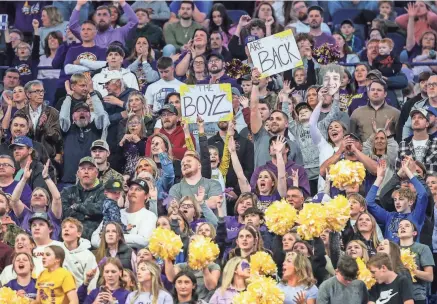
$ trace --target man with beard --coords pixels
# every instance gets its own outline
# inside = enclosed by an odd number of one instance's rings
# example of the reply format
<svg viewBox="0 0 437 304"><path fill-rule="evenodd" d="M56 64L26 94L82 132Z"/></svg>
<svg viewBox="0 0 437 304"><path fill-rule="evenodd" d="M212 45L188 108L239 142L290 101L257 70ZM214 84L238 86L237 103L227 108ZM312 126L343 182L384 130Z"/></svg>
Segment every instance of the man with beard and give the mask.
<svg viewBox="0 0 437 304"><path fill-rule="evenodd" d="M82 157L89 156L89 152L93 142L101 137L105 138L107 134L102 134L102 130L106 130L109 123L109 118L103 107L102 103L96 93L93 90L90 95L92 100L94 112L94 121L91 120L91 115L89 106L85 103L78 103L73 107L72 122L71 124L70 115L71 102L67 99L62 106L61 111L60 120L61 128L63 132L64 144L64 173L61 182L68 184L74 184L76 180L77 165Z"/></svg>
<svg viewBox="0 0 437 304"><path fill-rule="evenodd" d="M425 83L421 82L421 87L424 86L426 87L426 92L427 98L425 98L415 104L410 112L410 115L412 110L425 108L428 107L437 108L437 75L431 75ZM405 139L411 136L412 132L415 128L412 128L412 124L411 115L410 116L405 123L403 127L402 135L402 139L406 140Z"/></svg>
<svg viewBox="0 0 437 304"><path fill-rule="evenodd" d="M44 168L43 164L38 161L35 157L35 151L33 148L32 140L26 136L19 136L21 137L16 137L12 143L9 147L13 152L15 162L19 164L20 168L15 177L16 180L20 180L25 172L27 166L30 166L31 173L27 180L28 184L33 191L36 188L42 188L48 190L47 186L43 178L42 173Z"/></svg>
<svg viewBox="0 0 437 304"><path fill-rule="evenodd" d="M317 48L326 43L330 44L334 47L336 44L335 40L331 35L326 33L322 31L321 26L323 22L323 17L324 11L321 7L317 6L311 6L308 10L308 21L310 28L309 34L313 36L314 40L314 47Z"/></svg>
<svg viewBox="0 0 437 304"><path fill-rule="evenodd" d="M224 58L221 54L211 53L207 58L209 76L203 80L198 82L198 84L213 84L226 83L230 83L232 87L236 87L241 92L241 88L236 79L230 77L225 73L224 64L225 66Z"/></svg>
<svg viewBox="0 0 437 304"><path fill-rule="evenodd" d="M292 160L301 166L303 163L302 155L297 143L293 137L293 141L288 138L285 131L288 129L288 116L283 112L279 110L275 110L271 112L269 120L270 124L270 129L268 132L265 128L258 108L259 102L259 98L260 72L256 67L252 72L252 89L250 107L250 117L251 122L250 127L254 137L255 159L254 165L257 167L265 165L267 162L271 160L271 154L264 148L270 146L269 142L271 137L280 135L285 136L289 149L288 159Z"/></svg>
<svg viewBox="0 0 437 304"><path fill-rule="evenodd" d="M183 128L180 124L178 124L179 119L178 114L178 110L171 104L167 104L157 113L160 115L162 127L159 131L159 133L164 134L170 141L172 145L173 156L175 159L182 160L187 149L185 141L185 136ZM146 143L146 156L151 156L151 137L149 137ZM194 138L192 134L190 134L193 143L195 142Z"/></svg>
<svg viewBox="0 0 437 304"><path fill-rule="evenodd" d="M41 81L37 80L34 80L27 83L24 88L27 97L29 101L27 105L16 113L16 115L25 115L30 118L31 126L27 136L41 143L48 153L50 159L55 160L59 163L61 159L62 143L62 139L59 121L59 112L54 108L44 104L44 94L45 90Z"/></svg>
<svg viewBox="0 0 437 304"><path fill-rule="evenodd" d="M164 43L163 34L162 28L153 23L150 17L149 11L145 8L140 6L144 5L151 4L151 2L135 2L132 6L138 19L138 24L133 37L127 41L127 49L132 50L134 46L134 42L136 41L138 37L147 37L147 39L153 49L161 49ZM167 3L160 2L152 2L157 5L163 4L165 7Z"/></svg>
<svg viewBox="0 0 437 304"><path fill-rule="evenodd" d="M373 61L379 54L378 50L379 40L375 39L371 39L367 42L365 50L362 51L360 55L360 58L361 62L369 62L367 63L371 66L373 63Z"/></svg>
<svg viewBox="0 0 437 304"><path fill-rule="evenodd" d="M193 20L194 4L192 1L181 1L180 7L178 13L180 18L178 22L174 23L169 23L164 26L164 38L167 45L164 47L163 52L164 56L169 56L175 53L182 51L188 51L192 45L190 38L194 36L194 32L198 29L202 28L202 26Z"/></svg>
<svg viewBox="0 0 437 304"><path fill-rule="evenodd" d="M127 24L118 28L112 28L111 23L111 11L107 5L97 7L95 14L95 20L98 32L94 40L97 45L103 48L107 48L112 42L117 41L125 45L128 39L133 35L138 24L138 19L135 13L132 9L126 2L126 0L120 0L118 3L127 19ZM79 18L81 8L88 0L79 0L71 16L69 23L69 28L76 37L80 37L80 27Z"/></svg>
<svg viewBox="0 0 437 304"><path fill-rule="evenodd" d="M66 43L61 44L57 51L52 63L53 68L61 69L60 77L56 94L56 98L58 98L56 109L60 110L66 93L68 94L69 85L65 83L69 78L71 74L79 73L89 71L88 65L96 61L104 61L106 57L104 48L97 46L94 40L97 34L97 29L95 23L92 21L86 21L81 25L80 38L83 44L76 44L74 43L70 44ZM87 99L81 98L83 102ZM64 87L68 87L65 92ZM74 82L72 78L70 82Z"/></svg>
<svg viewBox="0 0 437 304"><path fill-rule="evenodd" d="M349 131L359 136L362 142L365 142L374 132L374 124L376 124L376 128L382 128L387 130L391 134L395 134L395 127L398 121L400 115L400 111L386 103L387 89L387 84L380 80L374 80L368 87L368 102L366 106L359 107L355 110L350 118L350 126ZM387 125L387 121L389 121L389 125Z"/></svg>
<svg viewBox="0 0 437 304"><path fill-rule="evenodd" d="M436 155L437 151L437 137L429 137L428 130L430 123L430 116L429 111L423 108L413 108L410 114L411 122L411 126L414 134L400 142L398 157L396 161L396 170L401 169L401 162L405 156L412 156L415 161L418 161L425 166L427 174L432 174L436 172L436 165L437 159ZM431 76L428 83L428 94L429 98L436 98L437 84L437 76ZM430 90L430 83L432 87Z"/></svg>
<svg viewBox="0 0 437 304"><path fill-rule="evenodd" d="M98 177L101 184L105 184L110 179L123 180L123 176L118 172L111 167L108 161L108 157L110 156L110 150L109 146L105 140L100 139L93 142L91 146L91 154L96 164L99 171Z"/></svg>
<svg viewBox="0 0 437 304"><path fill-rule="evenodd" d="M403 127L408 119L409 118L409 114L413 106L419 102L427 98L427 84L429 77L430 79L431 73L427 71L419 74L418 80L420 92L415 96L407 100L407 101L402 107L401 112L398 123L396 129L396 137L398 140L402 139L402 135Z"/></svg>
<svg viewBox="0 0 437 304"><path fill-rule="evenodd" d="M183 157L181 164L183 179L178 183L171 187L169 193L169 197L177 200L178 201L185 196L195 196L200 198L201 204L206 203L209 208L213 209L217 209L217 204L223 201L221 184L218 181L202 177L201 172L201 160L194 154L188 154Z"/></svg>
<svg viewBox="0 0 437 304"><path fill-rule="evenodd" d="M222 34L218 31L213 31L210 36L210 44L212 52L217 54L221 54L226 62L231 62L232 60L232 56L228 49L227 48L223 46L223 39Z"/></svg>
<svg viewBox="0 0 437 304"><path fill-rule="evenodd" d="M297 34L302 33L308 33L310 32L310 28L308 20L308 7L305 1L295 1L290 5L292 5L292 9L295 15L297 16L298 20L297 22L291 23L287 26L289 27L293 27L295 31ZM324 21L321 25L321 30L325 33L330 35L331 31L329 27Z"/></svg>
<svg viewBox="0 0 437 304"><path fill-rule="evenodd" d="M102 220L102 203L105 198L102 185L98 181L98 170L93 158L88 156L81 159L78 163L77 176L78 180L77 184L71 186L63 189L61 193L62 205L62 212L63 218L72 217L77 219L82 222L84 229L82 234L83 238L90 239L93 232L98 226Z"/></svg>
<svg viewBox="0 0 437 304"><path fill-rule="evenodd" d="M0 155L0 190L8 194L12 194L18 183L18 182L13 179L15 171L14 160L8 155ZM32 191L27 183L19 199L28 207L30 207L30 200Z"/></svg>
<svg viewBox="0 0 437 304"><path fill-rule="evenodd" d="M12 95L12 92L16 86L18 86L20 82L19 79L20 74L18 70L14 68L8 68L5 72L5 73L3 77L3 84L2 88L0 92L0 100L4 101L2 95L5 91L6 92L10 95Z"/></svg>
<svg viewBox="0 0 437 304"><path fill-rule="evenodd" d="M147 246L153 230L156 228L157 216L157 192L156 188L149 188L149 183L141 179L136 179L128 183L129 189L127 194L127 198L129 202L129 206L126 208L121 210L121 219L123 224L133 226L124 236L127 245L136 249L141 249ZM98 247L100 244L100 236L103 225L103 221L92 234L91 243L94 247ZM149 205L149 211L144 204L148 201Z"/></svg>

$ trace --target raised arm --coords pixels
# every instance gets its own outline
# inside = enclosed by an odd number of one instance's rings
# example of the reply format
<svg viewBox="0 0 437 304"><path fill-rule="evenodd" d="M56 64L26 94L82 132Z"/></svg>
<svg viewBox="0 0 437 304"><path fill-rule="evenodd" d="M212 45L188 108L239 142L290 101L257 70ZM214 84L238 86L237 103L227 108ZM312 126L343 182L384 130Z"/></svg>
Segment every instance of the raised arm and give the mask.
<svg viewBox="0 0 437 304"><path fill-rule="evenodd" d="M278 172L278 191L281 197L286 197L287 187L286 173L285 166L285 162L282 154L285 147L286 140L283 136L279 136L277 140L272 144L272 147L275 152L276 156Z"/></svg>
<svg viewBox="0 0 437 304"><path fill-rule="evenodd" d="M406 49L408 52L412 50L416 43L415 34L415 20L417 11L413 3L408 3L406 9L408 18L407 25L407 30ZM396 19L396 21L401 20L401 16ZM407 18L405 17L407 16L402 16L403 19Z"/></svg>
<svg viewBox="0 0 437 304"><path fill-rule="evenodd" d="M251 192L251 188L249 183L245 175L240 162L238 158L238 156L236 152L236 148L234 138L230 137L229 139L228 146L229 151L231 155L231 159L234 171L236 174L240 188L241 192Z"/></svg>
<svg viewBox="0 0 437 304"><path fill-rule="evenodd" d="M27 161L22 178L16 186L11 196L10 201L10 206L16 216L16 217L20 217L25 208L27 208L24 204L20 199L21 196L24 189L26 185L27 180L30 178L32 171L30 168L31 161Z"/></svg>
<svg viewBox="0 0 437 304"><path fill-rule="evenodd" d="M44 168L42 172L42 176L52 197L51 211L55 216L58 220L62 218L62 202L60 193L55 183L51 179L49 174L50 160L48 160L44 166Z"/></svg>
<svg viewBox="0 0 437 304"><path fill-rule="evenodd" d="M252 72L252 90L250 100L250 108L251 114L250 118L251 122L250 127L253 134L257 134L262 127L263 124L262 121L260 113L258 109L259 99L259 81L260 73L257 68L254 68Z"/></svg>
<svg viewBox="0 0 437 304"><path fill-rule="evenodd" d="M385 160L381 160L378 165L377 170L377 177L374 183L368 193L366 197L368 211L374 216L378 224L386 225L388 224L389 212L377 204L376 203L376 198L377 192L384 178L386 170L386 164Z"/></svg>
<svg viewBox="0 0 437 304"><path fill-rule="evenodd" d="M318 145L321 141L323 137L323 136L318 127L318 121L320 116L321 110L323 103L323 99L319 97L318 99L318 103L311 114L309 121L310 133L312 140L315 145Z"/></svg>

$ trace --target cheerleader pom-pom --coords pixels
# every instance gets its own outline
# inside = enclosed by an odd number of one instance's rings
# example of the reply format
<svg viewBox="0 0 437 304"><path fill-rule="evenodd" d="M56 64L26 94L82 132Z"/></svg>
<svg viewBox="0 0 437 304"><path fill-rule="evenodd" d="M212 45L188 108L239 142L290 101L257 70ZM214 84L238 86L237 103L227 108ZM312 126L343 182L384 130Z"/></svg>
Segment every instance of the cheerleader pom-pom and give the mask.
<svg viewBox="0 0 437 304"><path fill-rule="evenodd" d="M247 304L256 303L256 295L247 291L242 291L244 292L241 292L234 297L232 299L232 303L235 304Z"/></svg>
<svg viewBox="0 0 437 304"><path fill-rule="evenodd" d="M251 256L250 259L250 265L251 275L272 275L276 274L277 270L277 267L271 256L267 253L262 251L258 251L258 252Z"/></svg>
<svg viewBox="0 0 437 304"><path fill-rule="evenodd" d="M369 289L370 290L372 286L376 283L376 281L373 277L370 271L366 266L366 265L362 259L361 258L357 258L356 261L358 265L358 280L360 280L364 282L368 290Z"/></svg>
<svg viewBox="0 0 437 304"><path fill-rule="evenodd" d="M335 164L331 165L329 169L329 177L332 182L333 186L343 190L347 186L353 186L357 184L360 185L364 181L366 173L365 174L365 169L364 165L360 162L354 162L347 160L341 160Z"/></svg>
<svg viewBox="0 0 437 304"><path fill-rule="evenodd" d="M160 228L156 228L153 232L149 244L149 249L151 253L155 256L159 257L162 259L167 259L174 260L181 250L183 246L182 240L181 240L180 236L176 234L171 230Z"/></svg>
<svg viewBox="0 0 437 304"><path fill-rule="evenodd" d="M13 303L16 304L29 304L31 303L31 299L27 297L23 297L17 296L17 298L15 302Z"/></svg>
<svg viewBox="0 0 437 304"><path fill-rule="evenodd" d="M245 75L250 75L251 73L251 69L249 65L243 63L241 60L234 58L231 62L227 63L225 67L226 73L228 76L233 78L238 79Z"/></svg>
<svg viewBox="0 0 437 304"><path fill-rule="evenodd" d="M340 58L340 54L337 48L337 47L327 43L323 43L320 47L313 50L313 56L318 60L316 61L320 64L325 65L332 63L337 63Z"/></svg>
<svg viewBox="0 0 437 304"><path fill-rule="evenodd" d="M8 304L12 304L16 302L17 302L18 297L15 291L8 287L4 287L0 288L0 303Z"/></svg>
<svg viewBox="0 0 437 304"><path fill-rule="evenodd" d="M211 238L202 236L197 234L190 243L189 248L189 252L188 263L189 267L195 270L201 270L216 260L219 254L219 249L218 245L212 242Z"/></svg>
<svg viewBox="0 0 437 304"><path fill-rule="evenodd" d="M252 276L250 279L250 283L247 288L247 292L252 295L248 297L251 301L246 303L265 304L283 304L285 299L285 295L283 291L282 291L276 286L276 282L272 279L268 277L262 276Z"/></svg>
<svg viewBox="0 0 437 304"><path fill-rule="evenodd" d="M282 236L286 234L294 226L297 219L297 212L295 208L294 208L287 202L283 198L283 200L274 202L266 209L265 214L265 218L266 224L269 230L269 231Z"/></svg>
<svg viewBox="0 0 437 304"><path fill-rule="evenodd" d="M417 282L416 278L415 277L415 273L418 268L417 269L416 258L416 254L412 252L409 248L405 249L401 249L401 260L404 266L410 273L413 282Z"/></svg>
<svg viewBox="0 0 437 304"><path fill-rule="evenodd" d="M299 213L297 222L299 223L297 231L301 238L305 240L310 240L315 237L319 237L326 228L327 227L326 223L327 215L328 217L327 211L322 204L316 203L305 203L303 209Z"/></svg>
<svg viewBox="0 0 437 304"><path fill-rule="evenodd" d="M337 232L341 232L344 228L346 224L350 217L350 205L348 200L344 195L339 195L332 199L324 205L328 212L327 224L327 228Z"/></svg>

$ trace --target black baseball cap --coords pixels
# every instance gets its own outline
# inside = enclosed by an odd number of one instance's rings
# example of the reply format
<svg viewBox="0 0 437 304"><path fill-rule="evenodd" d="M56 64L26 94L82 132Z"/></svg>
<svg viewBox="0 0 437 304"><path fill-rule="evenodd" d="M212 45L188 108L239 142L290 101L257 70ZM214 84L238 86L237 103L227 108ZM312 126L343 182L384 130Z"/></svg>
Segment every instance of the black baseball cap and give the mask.
<svg viewBox="0 0 437 304"><path fill-rule="evenodd" d="M360 142L361 142L361 139L357 134L353 133L348 133L343 137L347 137L347 136L351 137Z"/></svg>
<svg viewBox="0 0 437 304"><path fill-rule="evenodd" d="M117 179L112 178L107 181L104 186L104 190L113 191L123 191L122 181Z"/></svg>
<svg viewBox="0 0 437 304"><path fill-rule="evenodd" d="M134 184L139 186L147 193L149 193L149 189L148 185L146 181L141 179L134 179L136 180L129 181L128 184L129 187Z"/></svg>
<svg viewBox="0 0 437 304"><path fill-rule="evenodd" d="M211 53L207 56L207 61L209 61L211 57L216 57L220 59L221 61L225 61L224 60L223 54L222 56L220 53L213 52Z"/></svg>
<svg viewBox="0 0 437 304"><path fill-rule="evenodd" d="M313 110L308 103L304 102L302 102L298 103L295 107L295 110L298 115L300 111L300 110L305 109L309 109L310 111L314 111Z"/></svg>
<svg viewBox="0 0 437 304"><path fill-rule="evenodd" d="M31 226L33 222L33 221L38 220L42 220L46 222L47 222L48 226L51 226L50 220L47 213L45 212L37 212L32 215L32 216L29 220L29 226Z"/></svg>
<svg viewBox="0 0 437 304"><path fill-rule="evenodd" d="M351 19L346 19L342 21L340 25L340 27L344 25L344 24L348 24L352 26L353 28L354 26L354 25Z"/></svg>
<svg viewBox="0 0 437 304"><path fill-rule="evenodd" d="M84 102L78 102L80 103L76 103L73 108L73 113L80 109L85 109L89 111L90 111L90 108L88 104Z"/></svg>
<svg viewBox="0 0 437 304"><path fill-rule="evenodd" d="M173 104L168 104L164 105L158 112L158 115L162 115L163 112L166 111L173 113L176 115L178 115L178 111Z"/></svg>

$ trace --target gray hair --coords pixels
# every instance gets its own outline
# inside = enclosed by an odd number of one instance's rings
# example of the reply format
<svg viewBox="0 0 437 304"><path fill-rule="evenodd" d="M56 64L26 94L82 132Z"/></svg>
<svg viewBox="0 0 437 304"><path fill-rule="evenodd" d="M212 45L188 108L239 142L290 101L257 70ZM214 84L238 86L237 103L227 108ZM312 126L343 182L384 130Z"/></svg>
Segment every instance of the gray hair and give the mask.
<svg viewBox="0 0 437 304"><path fill-rule="evenodd" d="M40 86L44 87L43 83L39 80L32 80L28 82L27 82L24 87L24 89L26 93L30 92L30 91L34 85L42 85Z"/></svg>
<svg viewBox="0 0 437 304"><path fill-rule="evenodd" d="M323 83L323 79L327 72L335 72L339 74L340 75L340 79L343 79L344 73L344 67L337 64L331 64L325 65L320 68L318 75L318 82L321 86Z"/></svg>

